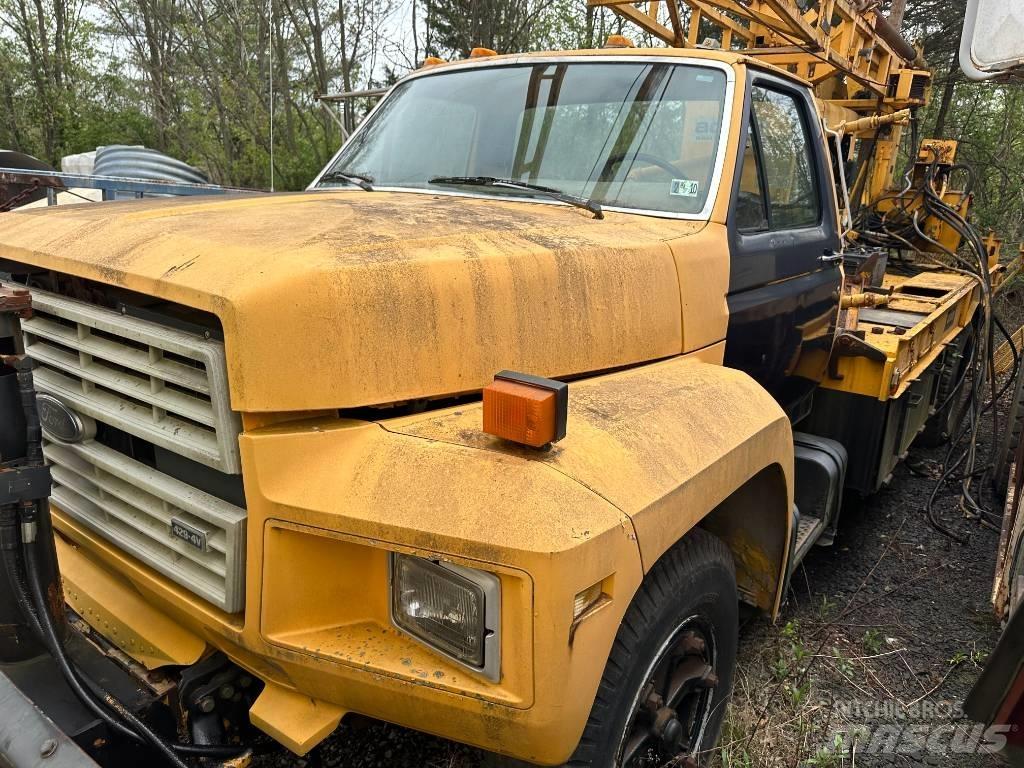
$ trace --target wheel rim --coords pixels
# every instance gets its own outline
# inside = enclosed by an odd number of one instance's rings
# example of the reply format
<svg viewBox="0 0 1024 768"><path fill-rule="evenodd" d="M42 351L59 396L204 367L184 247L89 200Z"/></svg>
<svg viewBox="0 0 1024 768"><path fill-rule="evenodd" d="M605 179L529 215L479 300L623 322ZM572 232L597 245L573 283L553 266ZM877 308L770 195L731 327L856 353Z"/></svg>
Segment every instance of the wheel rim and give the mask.
<svg viewBox="0 0 1024 768"><path fill-rule="evenodd" d="M692 616L681 623L662 646L649 667L634 701L616 757L616 768L657 768L670 761L681 767L698 765L694 757L699 752L712 711L714 692L718 684L713 627L699 616Z"/></svg>

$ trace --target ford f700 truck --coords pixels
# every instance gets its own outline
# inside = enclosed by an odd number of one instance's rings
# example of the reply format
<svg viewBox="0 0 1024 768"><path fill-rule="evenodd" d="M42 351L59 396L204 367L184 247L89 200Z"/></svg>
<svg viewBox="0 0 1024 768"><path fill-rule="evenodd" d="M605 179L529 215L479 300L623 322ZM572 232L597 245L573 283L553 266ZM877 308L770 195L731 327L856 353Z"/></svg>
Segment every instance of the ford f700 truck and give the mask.
<svg viewBox="0 0 1024 768"><path fill-rule="evenodd" d="M8 484L2 527L6 574L4 660L50 651L107 735L149 742L170 762L230 753L245 719L299 755L309 751L351 713L387 720L532 763L630 767L696 763L715 743L731 687L741 602L775 615L796 561L833 535L844 487L867 494L880 487L920 432L949 432L953 398L984 357L990 296L1000 277L998 240L981 241L965 221L971 195L955 186L955 144L915 140L906 181L892 182L902 129L927 98L928 74L919 55L876 15L834 1L835 24L786 2L751 2L752 19L708 15L726 37L707 46L629 4L614 7L675 47L638 49L620 38L604 49L432 61L396 84L306 192L110 203L2 214L0 252L10 319L4 351L4 473L33 480ZM803 42L783 46L781 29Z"/></svg>

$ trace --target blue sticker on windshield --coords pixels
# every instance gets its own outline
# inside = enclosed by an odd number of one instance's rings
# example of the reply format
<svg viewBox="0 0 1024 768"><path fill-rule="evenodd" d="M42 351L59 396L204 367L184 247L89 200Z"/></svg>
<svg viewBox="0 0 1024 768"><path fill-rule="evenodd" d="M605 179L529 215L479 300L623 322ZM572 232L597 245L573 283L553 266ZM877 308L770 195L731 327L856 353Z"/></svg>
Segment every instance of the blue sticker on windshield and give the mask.
<svg viewBox="0 0 1024 768"><path fill-rule="evenodd" d="M673 179L671 182L670 195L678 196L693 197L698 196L699 184L697 180Z"/></svg>

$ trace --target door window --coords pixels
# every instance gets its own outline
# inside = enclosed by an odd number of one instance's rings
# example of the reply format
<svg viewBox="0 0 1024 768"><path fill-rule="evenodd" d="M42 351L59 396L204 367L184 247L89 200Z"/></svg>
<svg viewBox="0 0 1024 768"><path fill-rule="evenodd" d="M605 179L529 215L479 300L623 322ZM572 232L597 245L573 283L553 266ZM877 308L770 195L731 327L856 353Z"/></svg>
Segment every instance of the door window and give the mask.
<svg viewBox="0 0 1024 768"><path fill-rule="evenodd" d="M767 209L763 187L763 179L757 151L754 128L752 124L747 136L736 207L736 226L742 231L762 231L768 229Z"/></svg>
<svg viewBox="0 0 1024 768"><path fill-rule="evenodd" d="M752 90L751 124L742 168L736 218L738 227L745 230L788 229L817 225L820 220L820 199L815 173L808 126L796 98L791 94L755 85Z"/></svg>

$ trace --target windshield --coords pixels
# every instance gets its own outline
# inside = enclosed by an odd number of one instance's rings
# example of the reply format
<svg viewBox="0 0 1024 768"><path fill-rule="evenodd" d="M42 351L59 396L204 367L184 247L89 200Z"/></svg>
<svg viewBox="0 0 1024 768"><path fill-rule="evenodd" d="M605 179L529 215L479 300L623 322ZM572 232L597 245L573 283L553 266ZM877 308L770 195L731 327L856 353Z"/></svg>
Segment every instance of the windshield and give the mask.
<svg viewBox="0 0 1024 768"><path fill-rule="evenodd" d="M540 197L536 191L430 183L439 177L489 177L545 186L607 206L679 214L700 214L707 203L719 148L727 79L722 69L688 64L559 62L482 67L417 77L400 84L359 130L326 173L339 172L371 179L374 188L407 188L478 193L503 197ZM320 186L351 183L336 177Z"/></svg>

